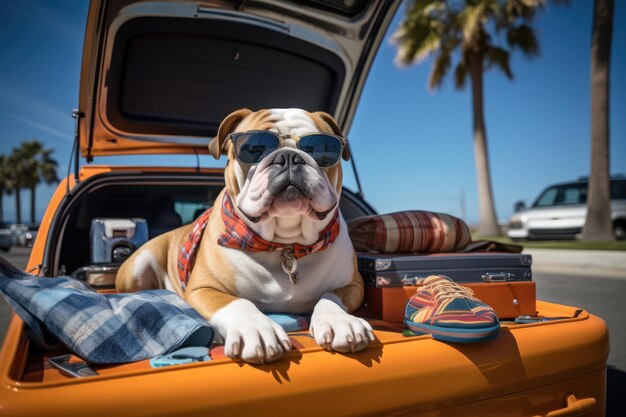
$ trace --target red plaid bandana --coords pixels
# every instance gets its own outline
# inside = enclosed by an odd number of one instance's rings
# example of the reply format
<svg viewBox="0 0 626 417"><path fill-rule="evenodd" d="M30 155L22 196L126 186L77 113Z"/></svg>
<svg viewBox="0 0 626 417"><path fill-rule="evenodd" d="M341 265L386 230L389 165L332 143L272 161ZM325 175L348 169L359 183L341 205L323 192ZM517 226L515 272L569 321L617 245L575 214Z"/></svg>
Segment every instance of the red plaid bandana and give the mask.
<svg viewBox="0 0 626 417"><path fill-rule="evenodd" d="M225 231L219 236L217 242L220 246L252 252L286 250L296 259L331 247L340 232L339 215L339 210L336 210L332 219L326 227L320 232L318 241L311 245L304 245L296 243L290 244L284 244L267 241L251 229L242 219L238 217L231 199L228 194L224 194L221 213L226 227ZM178 273L184 291L195 261L196 254L203 232L206 227L211 209L211 207L197 219L192 230L180 251L178 258Z"/></svg>
<svg viewBox="0 0 626 417"><path fill-rule="evenodd" d="M183 291L185 290L188 280L194 265L198 247L204 231L208 222L209 216L212 208L210 208L197 218L192 229L192 230L182 246L178 256L177 269Z"/></svg>

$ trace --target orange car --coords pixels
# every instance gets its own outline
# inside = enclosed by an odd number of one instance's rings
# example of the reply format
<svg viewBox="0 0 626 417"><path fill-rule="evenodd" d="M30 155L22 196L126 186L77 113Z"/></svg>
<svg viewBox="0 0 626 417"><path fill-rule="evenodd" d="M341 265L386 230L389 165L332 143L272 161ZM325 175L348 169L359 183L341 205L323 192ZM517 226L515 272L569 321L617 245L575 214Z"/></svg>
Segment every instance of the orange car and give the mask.
<svg viewBox="0 0 626 417"><path fill-rule="evenodd" d="M426 336L404 337L401 324L372 320L377 340L360 353L340 354L323 350L304 334L292 334L295 349L276 362L258 367L219 356L210 361L154 369L145 361L121 365L93 366L97 376L74 378L50 366L48 359L68 351L42 351L30 343L21 320L14 314L0 352L0 411L6 416L103 415L335 415L458 416L475 415L548 416L604 416L608 333L604 321L577 308L537 301L537 314L560 319L524 324L503 320L500 336L490 342L462 345L443 343ZM207 153L207 144L223 117L237 107L296 107L320 110L333 114L345 131L349 129L358 97L374 54L400 2L396 0L188 1L93 0L89 11L83 56L76 135L76 166L80 149L87 161L103 155ZM108 292L116 267L91 264L89 236L92 218L147 218L151 236L192 220L197 212L210 206L224 184L221 169L137 167L118 167L87 164L60 183L44 215L27 269L45 276L72 274ZM375 213L356 193L344 189L340 208L347 219ZM403 309L402 299L386 308ZM371 306L376 300L366 298L365 303Z"/></svg>

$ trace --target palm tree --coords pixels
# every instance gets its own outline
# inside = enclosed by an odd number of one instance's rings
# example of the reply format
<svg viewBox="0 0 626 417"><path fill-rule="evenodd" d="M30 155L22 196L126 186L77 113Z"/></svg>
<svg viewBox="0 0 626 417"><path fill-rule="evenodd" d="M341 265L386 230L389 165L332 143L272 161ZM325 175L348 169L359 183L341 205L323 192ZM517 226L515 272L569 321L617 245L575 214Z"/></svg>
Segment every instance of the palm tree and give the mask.
<svg viewBox="0 0 626 417"><path fill-rule="evenodd" d="M591 166L589 178L586 219L582 234L582 240L613 240L612 226L610 208L609 116L610 57L612 37L612 27L614 4L614 0L595 0L592 36L591 61Z"/></svg>
<svg viewBox="0 0 626 417"><path fill-rule="evenodd" d="M12 188L8 191L15 194L16 220L18 224L22 223L21 212L21 189L23 188L22 181L22 177L21 156L19 152L19 148L14 148L9 158L9 165L11 170L12 184Z"/></svg>
<svg viewBox="0 0 626 417"><path fill-rule="evenodd" d="M52 158L53 149L45 149L40 141L35 140L23 142L21 146L13 150L13 158L17 162L15 171L19 188L26 188L30 190L31 199L30 216L31 223L35 223L36 213L36 195L35 191L38 184L44 182L48 185L59 181L56 171L58 164L56 160ZM18 224L20 221L20 217L18 214ZM16 194L18 200L19 194Z"/></svg>
<svg viewBox="0 0 626 417"><path fill-rule="evenodd" d="M0 223L4 222L4 215L3 198L5 193L10 193L13 187L13 182L12 167L11 162L9 157L5 155L0 155Z"/></svg>
<svg viewBox="0 0 626 417"><path fill-rule="evenodd" d="M536 11L543 6L544 0L468 0L451 2L443 0L413 0L408 7L403 21L392 37L398 46L396 60L401 66L421 62L433 55L434 61L429 80L429 89L435 89L441 85L452 66L452 60L458 56L454 69L455 88L463 89L467 79L471 82L472 96L474 147L479 197L479 221L478 234L484 236L500 235L494 203L491 181L483 105L483 73L494 66L499 69L510 79L514 78L510 66L511 50L518 49L527 57L537 56L539 49L538 41L531 23ZM507 44L498 42L503 34Z"/></svg>

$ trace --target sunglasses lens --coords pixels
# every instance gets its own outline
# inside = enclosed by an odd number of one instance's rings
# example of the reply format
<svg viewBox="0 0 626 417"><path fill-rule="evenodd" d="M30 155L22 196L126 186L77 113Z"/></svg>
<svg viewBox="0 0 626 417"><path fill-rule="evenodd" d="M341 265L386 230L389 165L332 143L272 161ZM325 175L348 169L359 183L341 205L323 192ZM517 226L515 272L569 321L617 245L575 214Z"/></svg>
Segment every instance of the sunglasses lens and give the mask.
<svg viewBox="0 0 626 417"><path fill-rule="evenodd" d="M301 138L298 143L298 148L313 157L320 168L327 168L333 166L338 162L341 156L342 146L341 140L333 136L322 134L312 134Z"/></svg>
<svg viewBox="0 0 626 417"><path fill-rule="evenodd" d="M279 148L279 138L270 132L247 132L234 136L235 152L237 157L240 162L248 164L257 164L266 156L275 150Z"/></svg>

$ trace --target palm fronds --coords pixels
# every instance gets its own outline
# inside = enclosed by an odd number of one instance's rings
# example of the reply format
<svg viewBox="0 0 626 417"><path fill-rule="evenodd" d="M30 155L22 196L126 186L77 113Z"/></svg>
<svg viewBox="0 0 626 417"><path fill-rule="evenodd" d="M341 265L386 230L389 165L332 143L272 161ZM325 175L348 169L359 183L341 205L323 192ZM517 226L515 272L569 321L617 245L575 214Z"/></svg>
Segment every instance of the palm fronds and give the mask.
<svg viewBox="0 0 626 417"><path fill-rule="evenodd" d="M456 88L463 88L470 67L469 62L470 55L483 63L482 68L487 69L495 67L501 70L510 80L514 77L510 64L511 51L518 49L528 58L539 54L539 44L534 30L531 24L536 12L544 6L545 0L463 0L455 1L433 0L414 0L408 5L404 20L393 35L392 40L397 46L396 63L403 66L421 63L430 58L434 59L428 85L431 90L440 86L452 68L454 72L454 84ZM497 40L503 39L499 34L504 34L505 44L498 44ZM459 57L454 63L455 56Z"/></svg>
<svg viewBox="0 0 626 417"><path fill-rule="evenodd" d="M43 144L37 140L24 141L20 146L13 149L12 154L8 157L11 168L12 184L12 188L15 192L17 217L18 223L21 222L21 216L20 189L31 189L31 222L35 222L35 189L40 183L52 184L59 181L57 174L58 163L52 156L54 150L44 148Z"/></svg>

